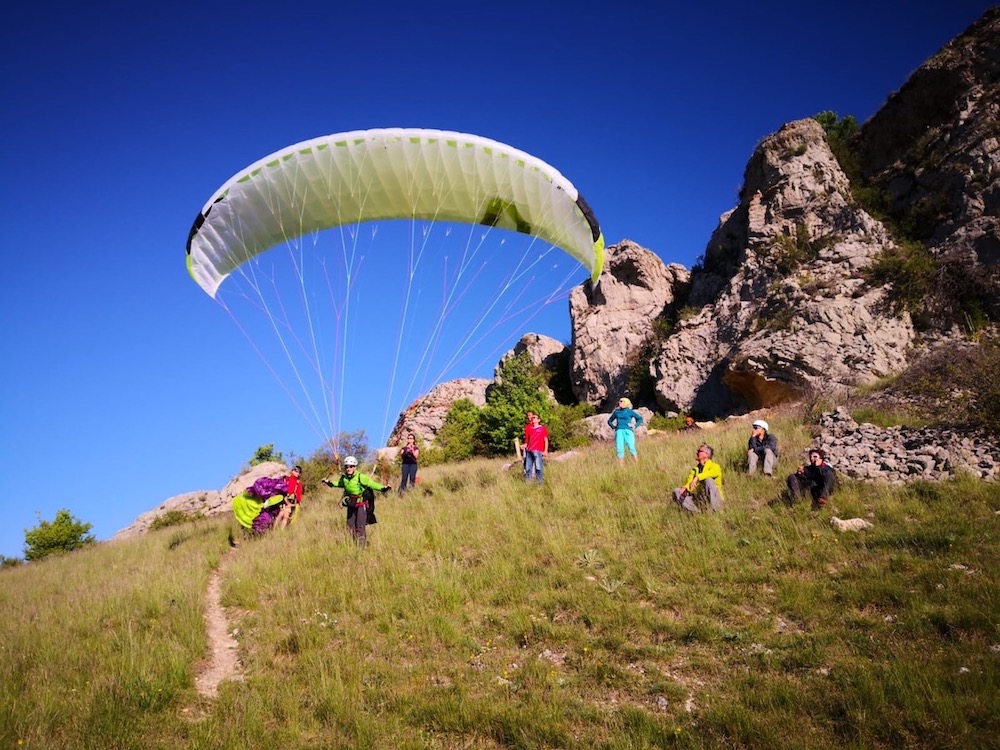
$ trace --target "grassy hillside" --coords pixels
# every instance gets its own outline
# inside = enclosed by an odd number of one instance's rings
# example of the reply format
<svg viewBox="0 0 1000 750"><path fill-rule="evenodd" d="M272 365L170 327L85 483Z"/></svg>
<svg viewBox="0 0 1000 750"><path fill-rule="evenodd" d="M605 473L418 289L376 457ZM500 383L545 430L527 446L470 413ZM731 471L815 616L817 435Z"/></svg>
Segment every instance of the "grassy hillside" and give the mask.
<svg viewBox="0 0 1000 750"><path fill-rule="evenodd" d="M640 441L641 466L619 469L608 446L593 446L571 460L547 463L547 485L529 488L488 461L425 469L419 492L382 499L367 550L348 542L335 494L311 496L298 524L229 550L229 518L164 529L136 539L2 571L0 594L0 746L38 748L652 748L997 747L1000 743L1000 494L995 486L970 482L893 488L847 483L825 511L771 504L784 482L738 474L748 430L742 422L736 428ZM223 683L215 701L198 697L193 681L208 646L202 619L207 579L224 558L222 597L239 642L246 680ZM726 511L695 517L680 514L668 499L706 437L726 471ZM771 422L783 445L780 473L789 473L810 436L789 416ZM837 535L828 521L833 516L870 518L874 530Z"/></svg>

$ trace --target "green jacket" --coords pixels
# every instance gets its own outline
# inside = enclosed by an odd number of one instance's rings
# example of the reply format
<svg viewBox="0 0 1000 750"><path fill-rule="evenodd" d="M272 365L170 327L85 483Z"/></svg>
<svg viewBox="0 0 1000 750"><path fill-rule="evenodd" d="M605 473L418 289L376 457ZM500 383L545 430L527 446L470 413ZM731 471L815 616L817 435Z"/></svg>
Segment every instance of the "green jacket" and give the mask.
<svg viewBox="0 0 1000 750"><path fill-rule="evenodd" d="M370 477L360 472L355 472L354 477L348 477L345 473L336 481L323 480L327 485L334 488L338 487L343 488L346 495L357 497L361 496L364 488L367 487L375 491L381 491L386 487Z"/></svg>
<svg viewBox="0 0 1000 750"><path fill-rule="evenodd" d="M708 458L700 470L697 464L690 472L684 485L684 488L691 492L691 485L693 480L697 478L699 482L709 478L714 479L721 496L723 493L723 482L721 465Z"/></svg>

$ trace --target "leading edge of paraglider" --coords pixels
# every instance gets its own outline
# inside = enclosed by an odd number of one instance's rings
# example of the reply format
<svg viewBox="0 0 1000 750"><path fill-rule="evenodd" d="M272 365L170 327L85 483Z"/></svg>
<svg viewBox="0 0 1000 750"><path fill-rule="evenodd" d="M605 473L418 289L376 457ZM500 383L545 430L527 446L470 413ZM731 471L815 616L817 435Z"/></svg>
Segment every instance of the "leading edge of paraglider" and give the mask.
<svg viewBox="0 0 1000 750"><path fill-rule="evenodd" d="M594 245L594 263L590 276L592 287L597 284L603 271L605 242L599 223L593 211L581 194L577 190L576 203L590 227Z"/></svg>
<svg viewBox="0 0 1000 750"><path fill-rule="evenodd" d="M277 238L264 231L260 238L246 237L253 249L237 253L223 252L224 248L213 248L209 258L205 255L208 248L200 236L208 230L213 244L228 232L210 229L209 224L219 224L212 217L221 204L230 203L230 191L237 185L254 180L257 175L281 167L286 162L317 153L368 143L387 153L391 144L445 144L453 148L474 149L495 159L507 160L544 178L555 190L564 194L574 204L590 238L590 250L586 252L578 234L575 251L559 226L532 226L532 222L518 221L523 212L522 206L509 195L497 195L496 202L515 206L501 216L497 211L482 213L476 209L463 209L469 213L445 217L453 220L502 226L542 237L569 252L589 268L592 285L597 283L603 270L605 243L599 224L592 210L576 188L555 168L539 159L505 144L475 135L446 131L395 128L370 130L331 135L296 144L256 162L230 179L198 213L189 231L186 244L187 270L194 281L213 298L218 287L236 266L267 248ZM384 207L374 214L383 219L397 210L402 217L407 208L418 218L425 218L409 206ZM315 222L315 226L301 227L301 232L326 228L341 221L337 212L337 221ZM267 223L258 221L257 225L267 229ZM273 212L273 207L267 203L266 210ZM195 253L195 244L202 244ZM501 217L511 225L500 222Z"/></svg>
<svg viewBox="0 0 1000 750"><path fill-rule="evenodd" d="M594 255L595 261L590 278L592 286L596 286L602 274L604 263L604 259L605 241L602 233L599 233L594 243Z"/></svg>

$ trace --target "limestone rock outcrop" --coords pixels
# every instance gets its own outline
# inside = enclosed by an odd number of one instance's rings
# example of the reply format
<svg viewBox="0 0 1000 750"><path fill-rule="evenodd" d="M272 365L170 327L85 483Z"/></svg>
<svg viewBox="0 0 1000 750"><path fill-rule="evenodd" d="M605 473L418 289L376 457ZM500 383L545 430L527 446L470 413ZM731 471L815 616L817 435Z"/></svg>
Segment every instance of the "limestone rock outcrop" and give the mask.
<svg viewBox="0 0 1000 750"><path fill-rule="evenodd" d="M560 366L568 350L567 345L550 337L534 333L526 333L514 347L503 355L497 364L494 371L494 382L501 382L501 369L508 360L526 353L532 362L536 365L552 370Z"/></svg>
<svg viewBox="0 0 1000 750"><path fill-rule="evenodd" d="M686 410L711 416L771 406L799 398L813 390L828 391L872 381L902 369L914 332L908 316L897 317L886 309L883 289L868 289L859 272L893 242L885 227L852 202L848 180L830 149L823 128L812 118L789 123L759 145L747 167L739 206L724 216L709 242L701 269L693 273L688 306L698 312L680 321L652 364L658 406L664 410Z"/></svg>
<svg viewBox="0 0 1000 750"><path fill-rule="evenodd" d="M467 399L480 408L486 404L486 389L494 381L484 378L465 378L445 382L432 389L429 393L413 402L399 417L389 437L388 446L398 446L405 442L406 432L412 432L427 445L433 444L434 438L444 423L448 411L455 402L462 399Z"/></svg>
<svg viewBox="0 0 1000 750"><path fill-rule="evenodd" d="M587 416L584 420L588 436L593 440L608 441L613 442L615 438L615 431L607 423L612 412ZM645 407L639 407L634 410L642 416L644 423L634 430L636 437L640 438L648 436L648 425L654 414L651 410Z"/></svg>
<svg viewBox="0 0 1000 750"><path fill-rule="evenodd" d="M592 404L601 410L608 410L622 394L630 366L635 365L635 358L651 336L653 322L665 313L689 280L688 270L677 264L666 265L654 254L629 240L607 247L605 269L597 285L593 286L589 280L572 291L570 298L570 313L572 325L572 354L571 377L574 394L579 401Z"/></svg>
<svg viewBox="0 0 1000 750"><path fill-rule="evenodd" d="M1000 481L1000 446L987 435L973 431L947 429L894 427L882 428L866 423L858 424L846 409L839 407L834 411L825 413L820 418L821 434L816 438L812 447L824 448L838 473L856 479L881 481L896 485L917 481L945 480L964 474L985 481Z"/></svg>
<svg viewBox="0 0 1000 750"><path fill-rule="evenodd" d="M208 517L221 515L231 512L231 502L234 497L262 477L282 477L288 474L289 468L282 463L268 461L246 469L236 476L222 490L204 490L182 494L169 498L155 508L142 514L129 526L117 532L112 538L113 540L130 538L147 532L157 518L171 511L179 511L191 516L202 515Z"/></svg>
<svg viewBox="0 0 1000 750"><path fill-rule="evenodd" d="M889 211L935 251L947 259L989 266L1000 263L1000 114L1000 5L987 10L971 27L923 64L862 128L858 156L865 178L889 196Z"/></svg>
<svg viewBox="0 0 1000 750"><path fill-rule="evenodd" d="M872 287L862 275L881 253L899 248L886 226L859 206L851 190L860 186L879 190L889 197L889 215L911 235L915 233L949 268L964 262L973 270L948 276L957 296L975 282L978 300L1000 312L1000 110L1000 8L990 9L966 32L925 63L864 127L855 142L860 184L852 185L831 149L822 126L812 118L789 123L761 142L747 165L738 205L722 216L701 260L690 273L628 240L608 247L604 272L596 287L588 281L572 291L570 302L572 333L570 377L573 398L604 410L610 408L636 370L647 365L658 411L689 411L706 418L774 406L816 392L833 394L901 371L930 337L949 335L952 328L932 330L924 314L918 332L909 314L890 312L886 288Z"/></svg>

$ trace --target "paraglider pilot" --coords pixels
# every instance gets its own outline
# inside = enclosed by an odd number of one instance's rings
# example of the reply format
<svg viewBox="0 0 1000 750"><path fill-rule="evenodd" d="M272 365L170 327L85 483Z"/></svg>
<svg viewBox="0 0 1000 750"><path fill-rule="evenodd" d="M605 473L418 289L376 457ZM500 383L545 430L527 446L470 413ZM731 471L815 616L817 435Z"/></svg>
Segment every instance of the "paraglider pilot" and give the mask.
<svg viewBox="0 0 1000 750"><path fill-rule="evenodd" d="M335 481L325 477L321 481L329 487L341 487L345 493L342 503L347 510L347 526L357 544L363 547L367 542L366 529L367 525L377 523L374 513L374 492L388 493L389 487L381 484L370 477L358 471L358 462L355 456L346 456L342 475Z"/></svg>

